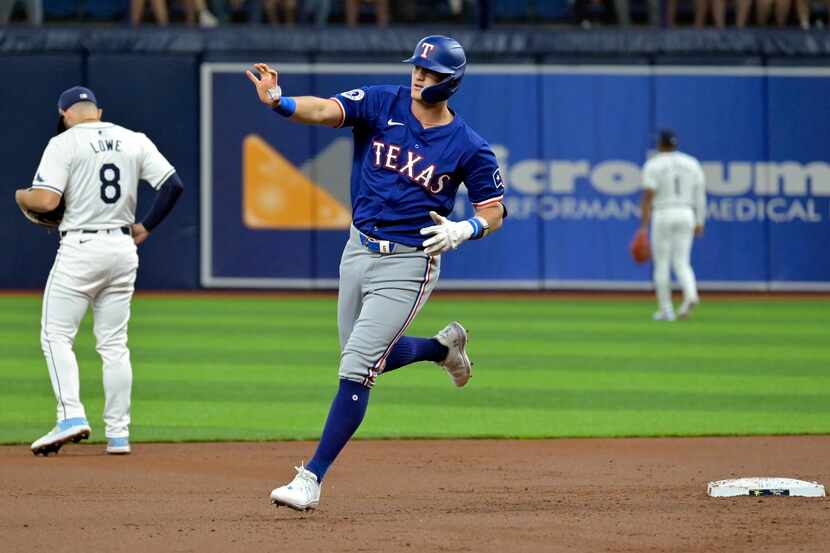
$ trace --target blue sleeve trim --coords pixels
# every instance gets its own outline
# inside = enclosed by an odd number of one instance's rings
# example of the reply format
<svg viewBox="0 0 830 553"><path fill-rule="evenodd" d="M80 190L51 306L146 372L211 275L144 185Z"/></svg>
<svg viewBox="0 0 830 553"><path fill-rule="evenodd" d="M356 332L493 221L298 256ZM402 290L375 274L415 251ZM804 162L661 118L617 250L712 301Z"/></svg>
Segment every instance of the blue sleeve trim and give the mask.
<svg viewBox="0 0 830 553"><path fill-rule="evenodd" d="M151 231L159 225L167 216L173 208L183 191L183 185L177 174L174 171L162 184L158 190L158 194L151 209L144 218L142 223L147 230Z"/></svg>

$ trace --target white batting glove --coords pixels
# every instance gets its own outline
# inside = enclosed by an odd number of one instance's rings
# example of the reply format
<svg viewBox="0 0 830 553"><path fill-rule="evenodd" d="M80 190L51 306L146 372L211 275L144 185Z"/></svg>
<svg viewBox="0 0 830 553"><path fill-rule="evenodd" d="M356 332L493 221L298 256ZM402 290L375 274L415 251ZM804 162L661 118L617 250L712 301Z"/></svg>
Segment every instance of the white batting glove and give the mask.
<svg viewBox="0 0 830 553"><path fill-rule="evenodd" d="M431 235L433 236L423 242L424 251L429 255L436 256L451 250L455 250L463 242L471 238L475 230L469 221L453 222L433 211L429 211L432 219L436 224L432 226L425 227L420 230L420 235Z"/></svg>

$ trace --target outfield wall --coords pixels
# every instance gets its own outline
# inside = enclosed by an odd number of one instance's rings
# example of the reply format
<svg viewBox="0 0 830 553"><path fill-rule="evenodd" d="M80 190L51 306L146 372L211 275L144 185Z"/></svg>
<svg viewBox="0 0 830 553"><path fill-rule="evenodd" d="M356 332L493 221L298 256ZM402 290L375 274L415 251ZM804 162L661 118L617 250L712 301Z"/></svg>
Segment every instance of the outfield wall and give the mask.
<svg viewBox="0 0 830 553"><path fill-rule="evenodd" d="M830 259L823 254L830 236L830 101L830 72L823 57L788 56L764 42L736 55L732 36L713 55L665 59L663 51L624 47L618 56L586 60L584 52L529 57L510 51L511 65L473 64L453 105L492 145L501 159L511 217L503 231L480 243L471 243L444 259L442 285L457 288L648 288L649 269L631 264L625 247L637 224L639 173L656 129L667 125L678 131L682 146L704 162L711 191L706 236L695 245L694 264L704 286L731 289L830 289ZM141 249L140 288L257 287L316 288L333 286L345 233L342 208L348 209L349 131L296 126L271 115L255 101L241 70L253 60L268 60L284 70L283 88L291 93L328 95L364 84L406 82L405 66L315 62L282 44L260 42L258 52L245 52L251 45L198 43L193 37L150 32L119 41L87 38L79 45L63 35L45 35L43 42L0 40L0 67L5 81L21 87L0 87L3 106L0 140L8 160L1 168L9 199L13 188L28 184L55 123L54 98L65 87L81 81L96 90L107 119L146 132L177 167L187 190L172 216ZM58 240L27 225L10 200L1 205L0 232L6 237L0 288L38 288L44 283ZM483 58L492 58L493 44L471 39ZM144 186L139 199L139 214L152 203L153 193ZM378 53L354 52L344 57L377 60ZM456 209L457 216L470 215L462 193ZM337 57L322 50L315 59Z"/></svg>

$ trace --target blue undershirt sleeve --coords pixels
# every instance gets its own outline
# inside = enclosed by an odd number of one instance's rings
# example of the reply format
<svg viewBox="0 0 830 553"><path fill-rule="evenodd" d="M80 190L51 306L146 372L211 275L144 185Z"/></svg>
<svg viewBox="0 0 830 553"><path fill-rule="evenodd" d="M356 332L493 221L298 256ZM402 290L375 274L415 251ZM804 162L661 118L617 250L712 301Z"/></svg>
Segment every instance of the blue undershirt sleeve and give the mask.
<svg viewBox="0 0 830 553"><path fill-rule="evenodd" d="M161 223L171 211L184 189L183 184L175 171L167 179L159 188L157 196L150 210L141 222L148 231L151 231Z"/></svg>

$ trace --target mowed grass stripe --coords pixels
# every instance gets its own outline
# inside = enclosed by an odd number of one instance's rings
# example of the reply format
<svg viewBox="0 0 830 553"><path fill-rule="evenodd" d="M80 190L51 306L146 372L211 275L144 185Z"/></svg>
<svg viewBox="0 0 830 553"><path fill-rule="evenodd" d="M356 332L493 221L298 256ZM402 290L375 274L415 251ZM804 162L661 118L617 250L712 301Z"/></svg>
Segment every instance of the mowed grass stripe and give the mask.
<svg viewBox="0 0 830 553"><path fill-rule="evenodd" d="M736 409L830 412L830 380L824 378L818 387L811 379L766 378L760 386L749 378L700 379L692 384L681 378L670 378L656 383L647 378L635 378L624 382L594 374L590 386L581 379L564 377L557 381L557 389L537 389L532 381L525 381L523 386L502 387L499 376L490 375L480 378L475 389L463 393L448 387L446 382L434 378L439 374L422 374L411 377L390 375L383 377L384 388L377 391L376 397L419 406L439 405L447 401L484 408L516 405L555 409L565 406L597 406L609 409L640 406L659 407L667 410L710 409L729 404ZM334 392L335 384L318 371L301 378L286 372L283 381L241 378L194 381L153 378L150 374L134 385L134 392L148 398L173 402L178 400L219 399L226 401L246 400L252 403L278 401L286 403L300 403L323 395L329 398ZM5 386L0 396L8 399L27 394L50 397L49 388L36 378L4 378ZM82 389L100 389L100 382L86 376L81 381ZM290 384L290 396L282 391Z"/></svg>
<svg viewBox="0 0 830 553"><path fill-rule="evenodd" d="M435 365L424 363L380 377L361 437L510 437L815 433L830 432L830 378L827 373L830 357L821 332L828 324L828 301L706 300L693 322L669 325L650 322L653 300L485 299L442 299L439 294L416 320L411 334L431 335L448 320L459 318L473 331L470 350L477 364L473 381L463 390L455 389ZM133 440L294 439L317 438L337 384L338 344L334 298L163 298L136 297L129 339L135 371ZM0 297L0 403L0 442L29 442L53 424L54 402L39 344L40 299L31 297ZM87 316L75 346L82 369L82 394L94 429L99 429L102 404L100 365Z"/></svg>
<svg viewBox="0 0 830 553"><path fill-rule="evenodd" d="M650 409L638 410L589 408L551 409L515 407L479 409L471 419L471 408L465 405L449 405L423 410L416 426L412 424L412 404L388 402L377 398L370 411L358 437L532 437L601 436L750 435L826 433L826 413L806 413L798 417L783 418L775 411L737 411L724 404L722 409L668 410ZM167 402L147 400L135 406L132 433L134 441L228 440L249 439L317 439L328 409L321 402L288 411L280 403L254 404L258 417L250 417L252 406L246 402L227 402L219 413L210 402L183 400L173 407ZM4 421L0 426L1 433L41 434L43 424L50 424L47 417L38 420ZM101 441L103 435L101 422L92 420L94 441ZM89 401L88 410L100 411L100 402ZM154 432L153 427L164 427L172 430L160 435ZM647 424L651 431L644 434L641 428Z"/></svg>
<svg viewBox="0 0 830 553"><path fill-rule="evenodd" d="M138 294L133 305L133 315L141 315L146 312L152 317L163 315L198 318L207 315L231 316L235 313L256 318L260 315L279 313L307 316L332 314L336 312L336 304L329 296L308 298L287 296L239 297L172 296L168 297L144 296ZM553 312L566 316L603 314L607 317L620 316L627 318L634 311L654 308L653 300L644 298L634 300L604 299L601 294L592 299L580 299L539 296L539 298L505 298L496 294L494 300L482 297L444 299L438 291L429 305L436 305L430 310L433 315L457 314L459 309L468 314L493 314L492 306L498 306L500 314L546 318ZM709 298L704 295L704 301L701 307L703 316L716 315L720 320L745 319L761 322L759 314L775 313L777 320L803 321L810 318L827 321L826 312L830 298L819 298L723 299L716 296ZM0 321L11 318L31 320L32 309L40 311L41 297L36 295L20 296L0 296L0 301L6 308L0 314Z"/></svg>
<svg viewBox="0 0 830 553"><path fill-rule="evenodd" d="M474 373L482 377L507 371L505 381L519 381L526 378L541 379L572 373L584 378L586 371L595 371L613 375L619 379L628 379L627 375L642 374L657 380L673 374L694 378L706 376L774 377L783 374L791 378L824 378L830 373L820 357L818 362L812 363L797 356L777 355L773 357L761 354L744 357L729 351L699 356L692 352L681 355L674 351L670 359L652 351L648 355L618 354L613 357L594 352L590 355L578 352L558 354L506 354L495 351L485 351L474 343L469 347L474 360L482 366ZM186 374L189 370L218 372L231 372L242 369L253 371L298 371L319 368L322 374L331 376L336 373L339 356L336 352L337 344L332 342L331 347L309 352L300 350L290 352L274 350L274 355L241 355L236 351L223 353L208 352L198 349L179 349L175 350L132 348L132 358L137 370L144 372L157 367L163 372L174 374L184 368ZM0 376L20 374L21 366L41 357L40 349L35 347L22 351L18 357L0 359ZM101 362L94 350L79 352L78 358L81 367L99 367Z"/></svg>
<svg viewBox="0 0 830 553"><path fill-rule="evenodd" d="M564 342L549 340L545 342L526 339L511 341L477 339L470 346L479 357L484 356L489 359L493 356L512 361L511 365L543 364L553 366L561 365L560 359L569 357L595 359L598 365L614 363L615 359L634 358L647 361L695 360L715 363L732 359L737 361L762 362L777 360L786 364L805 363L826 361L828 346L822 343L799 343L797 348L793 348L791 343L740 345L717 342L688 344L673 343L670 351L666 351L666 342L647 344L636 342L604 340L596 338ZM130 346L135 359L168 357L172 360L202 362L212 360L226 360L230 363L244 353L264 355L271 354L278 361L280 356L302 354L313 355L319 352L331 352L337 357L338 341L330 336L325 338L308 335L235 339L231 335L221 340L188 341L179 340L175 348L170 347L171 336L147 335L139 339L131 332ZM34 351L40 352L39 342L17 343L5 344L4 356L21 357ZM94 342L90 337L77 340L78 355L94 354ZM507 354L506 348L516 348ZM597 348L597 343L602 343L602 348Z"/></svg>

